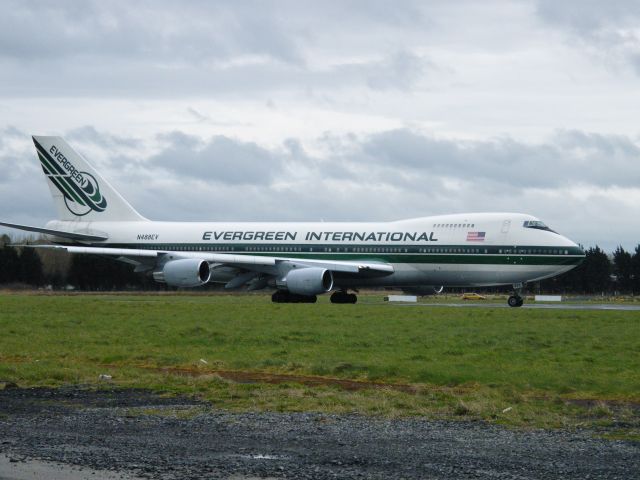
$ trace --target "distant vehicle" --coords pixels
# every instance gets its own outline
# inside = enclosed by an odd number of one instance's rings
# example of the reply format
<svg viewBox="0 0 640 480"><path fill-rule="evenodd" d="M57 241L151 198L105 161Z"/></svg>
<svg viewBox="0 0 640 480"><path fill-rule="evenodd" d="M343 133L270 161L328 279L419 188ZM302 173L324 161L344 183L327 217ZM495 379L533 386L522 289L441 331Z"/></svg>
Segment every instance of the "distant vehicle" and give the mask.
<svg viewBox="0 0 640 480"><path fill-rule="evenodd" d="M487 298L486 297L474 292L472 293L465 293L462 295L462 299L465 300L484 300Z"/></svg>
<svg viewBox="0 0 640 480"><path fill-rule="evenodd" d="M316 302L316 295L331 292L332 303L356 303L356 294L347 292L362 287L396 287L406 291L437 293L444 287L465 287L513 285L514 293L508 300L509 306L518 307L524 302L518 293L525 282L536 281L566 272L582 262L585 253L577 244L552 230L534 216L514 213L468 213L417 218L384 223L271 223L156 222L144 218L85 160L60 137L34 136L33 140L58 213L58 219L48 222L45 228L8 223L2 225L47 235L55 245L35 246L41 248L57 248L78 254L107 255L132 265L136 272L146 272L159 282L178 287L196 287L212 282L224 283L227 289L250 289L275 288L273 302ZM230 202L242 197L240 192Z"/></svg>

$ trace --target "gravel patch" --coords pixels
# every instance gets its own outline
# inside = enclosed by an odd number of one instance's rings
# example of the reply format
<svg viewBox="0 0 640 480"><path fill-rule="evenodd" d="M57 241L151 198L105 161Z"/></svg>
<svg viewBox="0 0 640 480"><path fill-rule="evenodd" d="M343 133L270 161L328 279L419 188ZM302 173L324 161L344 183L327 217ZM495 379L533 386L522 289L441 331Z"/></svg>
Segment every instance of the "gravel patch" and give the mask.
<svg viewBox="0 0 640 480"><path fill-rule="evenodd" d="M312 413L228 413L186 397L165 397L143 390L91 390L74 387L59 389L6 389L0 391L0 453L15 463L40 460L118 474L163 479L210 478L385 479L395 478L416 479L535 479L552 478L575 479L621 479L640 478L640 442L602 440L593 437L593 432L535 431L515 431L479 422L432 421L419 418L386 420L355 415L331 415Z"/></svg>

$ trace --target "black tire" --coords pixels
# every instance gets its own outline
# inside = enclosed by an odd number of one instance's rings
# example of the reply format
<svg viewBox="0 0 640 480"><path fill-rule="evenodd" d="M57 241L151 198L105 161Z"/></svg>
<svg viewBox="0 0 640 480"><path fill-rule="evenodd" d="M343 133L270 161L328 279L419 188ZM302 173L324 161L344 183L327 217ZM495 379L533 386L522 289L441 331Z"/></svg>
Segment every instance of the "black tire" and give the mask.
<svg viewBox="0 0 640 480"><path fill-rule="evenodd" d="M276 291L272 296L272 302L277 303L317 303L317 297L314 295L309 296L307 295L294 294L290 292L286 291Z"/></svg>
<svg viewBox="0 0 640 480"><path fill-rule="evenodd" d="M511 307L521 307L523 304L523 300L522 298L518 296L513 295L508 298L508 305Z"/></svg>
<svg viewBox="0 0 640 480"><path fill-rule="evenodd" d="M314 295L308 296L310 295L291 294L294 298L293 302L296 303L316 303L318 298Z"/></svg>
<svg viewBox="0 0 640 480"><path fill-rule="evenodd" d="M330 302L334 304L340 304L345 303L345 295L344 293L340 291L335 291L330 297Z"/></svg>
<svg viewBox="0 0 640 480"><path fill-rule="evenodd" d="M357 301L357 296L354 294L350 294L340 291L338 291L333 293L330 297L331 303L338 304L355 304Z"/></svg>
<svg viewBox="0 0 640 480"><path fill-rule="evenodd" d="M283 303L284 301L283 296L284 298L284 296L283 292L278 290L272 294L272 302L275 303Z"/></svg>

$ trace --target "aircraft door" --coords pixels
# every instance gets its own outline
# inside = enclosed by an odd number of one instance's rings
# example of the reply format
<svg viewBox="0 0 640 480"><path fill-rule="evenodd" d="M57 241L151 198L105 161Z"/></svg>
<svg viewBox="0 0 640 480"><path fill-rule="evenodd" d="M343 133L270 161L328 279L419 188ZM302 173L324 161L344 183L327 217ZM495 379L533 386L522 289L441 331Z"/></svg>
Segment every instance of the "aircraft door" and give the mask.
<svg viewBox="0 0 640 480"><path fill-rule="evenodd" d="M508 239L509 237L509 232L511 224L511 220L507 219L502 222L501 231L501 243L505 245L509 243L510 243Z"/></svg>

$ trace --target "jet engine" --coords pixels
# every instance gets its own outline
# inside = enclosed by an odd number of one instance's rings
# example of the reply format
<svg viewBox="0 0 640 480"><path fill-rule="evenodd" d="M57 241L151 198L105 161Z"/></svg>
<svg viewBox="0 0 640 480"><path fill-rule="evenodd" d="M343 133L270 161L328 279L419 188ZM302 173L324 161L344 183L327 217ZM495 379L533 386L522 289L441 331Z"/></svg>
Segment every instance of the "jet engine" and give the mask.
<svg viewBox="0 0 640 480"><path fill-rule="evenodd" d="M194 287L201 286L209 282L211 273L208 261L198 259L180 259L168 261L161 270L153 273L154 280L171 286L180 287Z"/></svg>
<svg viewBox="0 0 640 480"><path fill-rule="evenodd" d="M276 281L276 286L281 289L286 289L292 293L301 295L310 296L325 293L329 291L333 288L333 276L331 271L322 268L308 267L309 268L291 269L283 279Z"/></svg>

